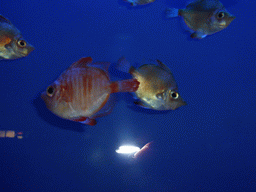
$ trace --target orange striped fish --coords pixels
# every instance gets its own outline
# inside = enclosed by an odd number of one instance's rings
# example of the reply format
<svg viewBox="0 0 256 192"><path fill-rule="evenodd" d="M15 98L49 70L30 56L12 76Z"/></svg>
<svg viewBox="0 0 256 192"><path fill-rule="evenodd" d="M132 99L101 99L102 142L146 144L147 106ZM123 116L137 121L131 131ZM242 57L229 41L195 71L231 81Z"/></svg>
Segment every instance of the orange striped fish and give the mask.
<svg viewBox="0 0 256 192"><path fill-rule="evenodd" d="M110 63L106 62L92 63L92 57L85 57L87 58L82 58L78 61L74 63L65 71L60 75L56 81L49 86L41 95L48 109L56 115L62 118L70 120L79 122L90 125L95 125L96 123L95 117L96 118L107 115L111 112L113 105L109 104L110 103L106 104L109 99L111 93L120 92L133 92L137 90L139 85L138 81L134 79L125 80L121 81L111 82L108 75L108 70Z"/></svg>

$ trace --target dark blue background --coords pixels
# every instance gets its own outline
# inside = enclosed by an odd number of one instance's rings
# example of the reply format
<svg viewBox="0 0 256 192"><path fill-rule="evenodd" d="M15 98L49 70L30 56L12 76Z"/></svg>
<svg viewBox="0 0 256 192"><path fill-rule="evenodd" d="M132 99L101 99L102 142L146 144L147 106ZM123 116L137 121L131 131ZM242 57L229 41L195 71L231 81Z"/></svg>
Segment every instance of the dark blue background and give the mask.
<svg viewBox="0 0 256 192"><path fill-rule="evenodd" d="M35 46L35 51L25 58L11 61L1 61L1 130L23 131L25 138L21 140L0 137L0 191L150 191L256 191L256 138L255 111L256 107L255 48L255 12L256 2L251 0L237 1L222 0L226 8L237 17L227 29L199 41L189 39L189 35L182 27L181 18L165 20L163 12L168 7L184 8L186 1L157 0L149 5L133 8L120 0L85 0L81 1L45 0L41 1L21 0L8 0L0 3L0 13L11 20L14 25L21 31L25 39ZM178 84L180 93L188 105L170 112L156 112L132 106L132 97L128 94L117 94L118 100L112 113L108 116L98 119L98 124L93 127L60 119L47 110L38 95L68 67L81 57L90 56L96 61L109 61L114 63L123 55L133 63L144 63L150 60L159 59L170 67ZM135 144L141 147L150 141L156 141L148 157L136 162L129 157L119 155L114 152L121 144ZM112 68L112 79L118 79L120 75Z"/></svg>

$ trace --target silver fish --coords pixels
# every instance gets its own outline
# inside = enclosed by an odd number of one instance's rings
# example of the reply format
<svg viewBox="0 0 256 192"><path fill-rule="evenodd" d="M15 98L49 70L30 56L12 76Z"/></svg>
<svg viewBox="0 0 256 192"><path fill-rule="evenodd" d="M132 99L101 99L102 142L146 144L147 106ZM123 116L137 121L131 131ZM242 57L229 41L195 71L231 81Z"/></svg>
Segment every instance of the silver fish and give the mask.
<svg viewBox="0 0 256 192"><path fill-rule="evenodd" d="M135 93L135 98L139 98L139 102L134 103L142 107L157 110L174 110L182 106L186 105L185 101L181 97L178 91L177 85L169 68L160 61L156 60L158 65L151 64L147 64L143 65L137 69L131 66L131 64L123 57L119 59L117 69L124 72L130 73L133 77L139 81L140 85L138 89Z"/></svg>
<svg viewBox="0 0 256 192"><path fill-rule="evenodd" d="M166 17L169 18L181 16L184 20L186 24L190 29L192 34L191 33L191 38L201 39L209 35L213 34L222 30L228 27L230 24L235 18L236 17L231 14L230 14L219 0L196 0L186 6L186 8L182 9L170 8L166 10Z"/></svg>
<svg viewBox="0 0 256 192"><path fill-rule="evenodd" d="M0 60L3 59L17 59L22 57L26 57L28 54L34 50L34 47L24 40L19 30L7 19L1 15L0 16Z"/></svg>

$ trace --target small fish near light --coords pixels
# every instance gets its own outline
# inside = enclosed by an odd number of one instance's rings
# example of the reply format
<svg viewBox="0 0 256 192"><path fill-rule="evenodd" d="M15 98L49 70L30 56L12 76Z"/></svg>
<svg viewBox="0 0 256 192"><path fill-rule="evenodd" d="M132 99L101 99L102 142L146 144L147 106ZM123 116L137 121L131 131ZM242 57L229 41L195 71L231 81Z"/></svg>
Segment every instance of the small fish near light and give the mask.
<svg viewBox="0 0 256 192"><path fill-rule="evenodd" d="M6 18L1 15L0 16L0 60L5 59L10 60L25 57L29 54L34 50L34 47L25 40L22 36L19 30Z"/></svg>
<svg viewBox="0 0 256 192"><path fill-rule="evenodd" d="M153 141L150 142L146 144L137 152L133 155L133 158L136 159L140 159L147 156L147 154L151 148L153 144Z"/></svg>
<svg viewBox="0 0 256 192"><path fill-rule="evenodd" d="M120 81L110 82L108 74L108 70L110 63L106 62L100 62L92 63L92 57L85 57L87 58L82 58L78 61L74 63L65 71L41 94L41 97L44 101L48 109L56 115L62 118L90 125L96 125L96 118L110 114L113 108L113 103L108 102L111 93L122 92L133 92L138 89L139 83L136 79L131 79Z"/></svg>
<svg viewBox="0 0 256 192"><path fill-rule="evenodd" d="M145 64L136 69L123 57L118 60L117 69L124 72L129 73L136 79L141 83L138 89L134 94L134 98L140 100L133 103L137 105L144 108L156 110L174 110L182 106L186 105L185 101L182 98L178 92L177 85L169 68L164 64L161 61L157 60L157 65L153 64Z"/></svg>
<svg viewBox="0 0 256 192"><path fill-rule="evenodd" d="M144 5L151 3L152 3L156 0L123 0L126 2L130 3L131 6Z"/></svg>
<svg viewBox="0 0 256 192"><path fill-rule="evenodd" d="M154 142L152 141L146 144L141 148L137 147L138 146L128 145L120 146L116 151L116 153L120 154L129 155L127 156L135 160L141 160L147 158L150 154L151 151L152 153L152 146Z"/></svg>
<svg viewBox="0 0 256 192"><path fill-rule="evenodd" d="M191 33L191 38L200 39L201 39L207 36L218 32L228 27L230 24L235 18L236 17L231 14L230 14L219 0L194 0L194 1L187 5L185 9L168 8L166 11L166 16L167 18L171 18L181 16L184 20L185 24L188 26Z"/></svg>

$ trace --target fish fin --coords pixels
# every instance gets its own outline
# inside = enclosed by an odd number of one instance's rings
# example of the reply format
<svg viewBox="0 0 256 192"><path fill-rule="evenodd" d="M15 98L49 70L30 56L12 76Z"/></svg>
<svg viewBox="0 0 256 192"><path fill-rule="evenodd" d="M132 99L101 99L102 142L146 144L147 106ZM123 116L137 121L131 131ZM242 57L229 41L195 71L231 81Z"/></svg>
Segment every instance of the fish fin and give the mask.
<svg viewBox="0 0 256 192"><path fill-rule="evenodd" d="M94 67L100 68L107 72L108 72L108 70L111 64L110 62L97 62L89 64Z"/></svg>
<svg viewBox="0 0 256 192"><path fill-rule="evenodd" d="M0 16L0 22L5 23L12 24L8 19L1 15Z"/></svg>
<svg viewBox="0 0 256 192"><path fill-rule="evenodd" d="M159 60L156 60L157 64L163 69L171 75L170 79L171 77L171 83L174 88L177 88L177 85L173 75L170 69L168 68L170 67L168 67L163 63Z"/></svg>
<svg viewBox="0 0 256 192"><path fill-rule="evenodd" d="M224 7L222 3L218 0L193 0L193 1L187 4L186 9L201 11L206 10L210 10L223 9Z"/></svg>
<svg viewBox="0 0 256 192"><path fill-rule="evenodd" d="M76 62L71 65L69 69L74 68L80 68L88 66L87 65L92 63L92 58L90 57L84 57L80 59Z"/></svg>
<svg viewBox="0 0 256 192"><path fill-rule="evenodd" d="M199 3L203 3L201 2L205 0L190 0L186 2L186 9L189 9L197 7L201 4Z"/></svg>
<svg viewBox="0 0 256 192"><path fill-rule="evenodd" d="M130 62L128 62L124 56L122 57L118 60L116 68L120 71L127 73L130 73L130 70L132 66L131 66Z"/></svg>
<svg viewBox="0 0 256 192"><path fill-rule="evenodd" d="M166 71L170 73L171 73L171 70L163 63L159 60L157 59L156 61L159 66Z"/></svg>
<svg viewBox="0 0 256 192"><path fill-rule="evenodd" d="M105 105L94 115L93 114L93 118L99 118L110 114L112 111L115 105L116 101L115 97L112 93L110 96L110 97Z"/></svg>
<svg viewBox="0 0 256 192"><path fill-rule="evenodd" d="M137 69L136 71L135 67L131 66L130 71L129 69L129 73L133 75L133 74L137 73Z"/></svg>
<svg viewBox="0 0 256 192"><path fill-rule="evenodd" d="M166 18L169 18L178 17L180 13L179 14L179 9L175 8L167 8L165 12Z"/></svg>
<svg viewBox="0 0 256 192"><path fill-rule="evenodd" d="M122 92L133 92L137 91L138 88L140 83L135 79L127 79L129 80L124 80L120 81L112 82L110 86L111 90L111 93Z"/></svg>
<svg viewBox="0 0 256 192"><path fill-rule="evenodd" d="M72 119L73 121L78 122L89 125L93 126L97 124L96 120L94 119L92 119L88 117L80 117L78 118Z"/></svg>
<svg viewBox="0 0 256 192"><path fill-rule="evenodd" d="M207 35L203 33L199 32L195 32L191 34L190 37L194 39L202 39L206 37Z"/></svg>
<svg viewBox="0 0 256 192"><path fill-rule="evenodd" d="M164 95L165 91L163 91L158 93L157 92L156 97L160 100L164 100L163 97L164 99Z"/></svg>
<svg viewBox="0 0 256 192"><path fill-rule="evenodd" d="M134 101L134 104L143 108L149 109L153 109L152 108L141 101L140 100L138 101Z"/></svg>

